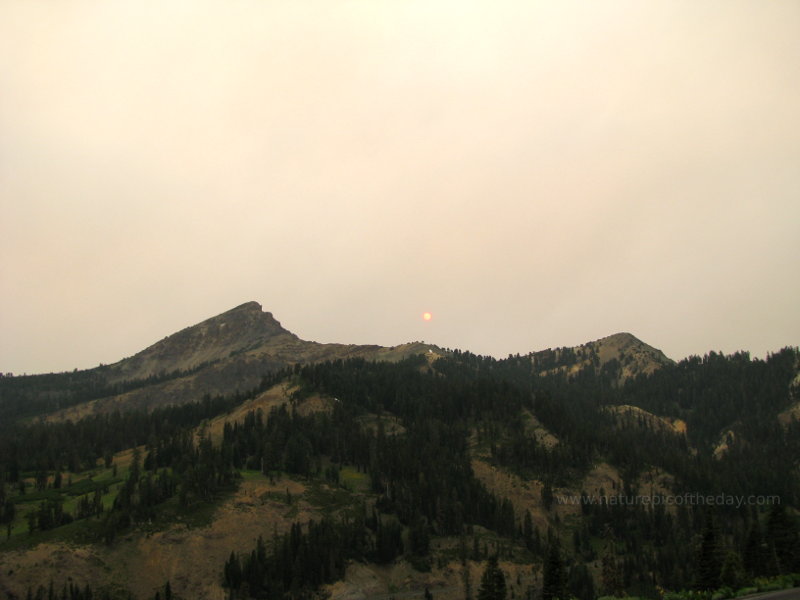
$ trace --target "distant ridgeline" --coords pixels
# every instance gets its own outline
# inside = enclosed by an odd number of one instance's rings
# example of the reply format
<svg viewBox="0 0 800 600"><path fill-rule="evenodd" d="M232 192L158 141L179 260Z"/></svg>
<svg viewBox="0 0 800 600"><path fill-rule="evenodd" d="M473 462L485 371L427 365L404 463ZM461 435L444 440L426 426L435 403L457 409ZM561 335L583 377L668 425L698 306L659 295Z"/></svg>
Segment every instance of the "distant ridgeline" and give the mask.
<svg viewBox="0 0 800 600"><path fill-rule="evenodd" d="M97 580L82 580L81 573L52 572L59 593L67 576L92 587L96 598L124 588L142 597L195 597L198 568L173 560L172 572L182 574L166 584L161 574L147 584L129 581L111 551L158 529L170 529L176 520L202 528L214 523L216 507L226 506L244 489L282 490L265 494L283 520L262 523L241 546L216 548L217 570L207 585L234 598L313 597L323 586L345 578L353 562L389 566L408 563L420 574L458 572L457 583L489 599L502 586L509 597L578 598L629 594L658 598L664 589L718 590L726 598L764 578L800 572L797 508L800 504L800 425L796 419L799 350L790 347L757 361L743 353L692 357L675 364L629 335L605 342L498 360L458 351L429 352L388 361L347 358L290 366L267 373L251 389L177 405L94 413L74 421L43 421L46 413L108 390L93 372L1 380L3 419L26 418L3 428L0 437L0 518L7 534L0 550L23 549L41 541L87 544L109 562ZM0 580L0 590L23 595L36 582L22 569ZM482 578L471 582L466 565L489 559ZM289 480L302 492L289 493Z"/></svg>
<svg viewBox="0 0 800 600"><path fill-rule="evenodd" d="M0 374L0 429L18 420L47 414L97 399L119 395L135 390L187 376L201 371L214 363L202 363L190 369L152 374L142 379L117 381L109 380L108 367L104 366L86 370L77 370L70 372L17 376Z"/></svg>

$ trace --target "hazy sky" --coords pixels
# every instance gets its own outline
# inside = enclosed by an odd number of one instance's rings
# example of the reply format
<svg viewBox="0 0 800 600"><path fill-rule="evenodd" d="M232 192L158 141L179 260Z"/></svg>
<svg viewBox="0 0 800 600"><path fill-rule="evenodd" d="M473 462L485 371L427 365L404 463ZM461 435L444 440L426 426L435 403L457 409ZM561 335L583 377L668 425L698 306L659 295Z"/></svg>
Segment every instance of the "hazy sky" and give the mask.
<svg viewBox="0 0 800 600"><path fill-rule="evenodd" d="M252 299L303 339L392 345L415 339L497 356L578 343L626 330L677 359L711 350L765 352L800 343L800 1L463 1L72 1L0 0L0 371L23 373L90 367L129 356L166 335Z"/></svg>

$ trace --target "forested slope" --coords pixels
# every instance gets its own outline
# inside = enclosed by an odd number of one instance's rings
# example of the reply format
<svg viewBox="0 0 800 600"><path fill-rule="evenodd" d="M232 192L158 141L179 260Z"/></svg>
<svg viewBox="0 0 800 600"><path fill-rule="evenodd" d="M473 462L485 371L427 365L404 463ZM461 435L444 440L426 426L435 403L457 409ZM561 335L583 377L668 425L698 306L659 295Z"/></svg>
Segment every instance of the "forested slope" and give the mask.
<svg viewBox="0 0 800 600"><path fill-rule="evenodd" d="M447 582L442 597L462 597L468 584L475 592L478 563L494 555L509 577L508 589L521 596L593 598L601 594L658 596L658 590L739 588L759 577L800 571L797 512L800 501L800 423L785 416L795 400L790 390L798 371L798 350L788 348L762 359L714 353L674 363L627 335L573 349L557 349L499 360L459 351L420 354L394 362L353 358L296 364L264 374L253 388L176 405L92 414L72 422L16 421L0 433L0 517L7 531L0 550L6 569L0 590L19 595L36 580L24 565L38 544L72 543L86 547L105 570L88 573L36 570L54 577L57 592L66 578L110 597L149 597L170 581L170 594L209 598L222 593L239 598L312 597L324 589L351 594L358 565L391 573L407 564L419 582ZM122 556L135 565L154 531L183 540L195 526L215 562L210 575L197 573L176 544L168 571L156 566L136 579L121 566ZM243 501L256 491L269 517L235 538L223 533ZM76 377L66 393L91 389L91 378Z"/></svg>

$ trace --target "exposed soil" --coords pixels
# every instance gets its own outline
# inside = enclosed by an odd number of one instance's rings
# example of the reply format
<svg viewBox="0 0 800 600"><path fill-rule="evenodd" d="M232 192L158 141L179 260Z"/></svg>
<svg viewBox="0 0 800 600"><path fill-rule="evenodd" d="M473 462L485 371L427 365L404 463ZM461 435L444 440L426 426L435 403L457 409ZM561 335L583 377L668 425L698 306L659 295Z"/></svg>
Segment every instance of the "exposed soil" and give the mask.
<svg viewBox="0 0 800 600"><path fill-rule="evenodd" d="M269 540L275 533L284 533L295 521L305 522L319 514L301 497L306 488L301 482L283 478L271 484L268 480L244 481L236 494L217 509L212 523L208 527L194 528L178 523L163 531L125 535L112 546L75 546L64 544L42 544L30 549L0 554L0 592L13 592L23 597L28 586L47 585L51 579L59 586L69 577L81 585L91 581L94 588L104 585L122 584L139 597L150 597L169 580L173 590L185 598L222 600L225 595L221 583L222 568L232 550L243 551L253 547L259 535ZM288 490L293 498L291 507L283 498Z"/></svg>

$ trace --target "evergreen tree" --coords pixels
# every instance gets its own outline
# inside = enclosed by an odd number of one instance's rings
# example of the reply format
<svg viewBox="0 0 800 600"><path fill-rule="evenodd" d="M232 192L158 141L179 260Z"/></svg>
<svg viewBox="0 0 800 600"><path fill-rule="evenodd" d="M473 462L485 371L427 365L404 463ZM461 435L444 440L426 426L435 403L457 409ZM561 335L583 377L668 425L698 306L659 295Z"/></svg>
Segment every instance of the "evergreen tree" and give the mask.
<svg viewBox="0 0 800 600"><path fill-rule="evenodd" d="M621 574L611 547L610 545L606 552L602 557L601 566L602 590L605 595L620 597L624 596L624 587Z"/></svg>
<svg viewBox="0 0 800 600"><path fill-rule="evenodd" d="M737 552L731 550L726 555L722 567L720 575L720 583L735 590L739 588L743 583L744 575L744 570L741 557Z"/></svg>
<svg viewBox="0 0 800 600"><path fill-rule="evenodd" d="M238 556L232 551L229 560L225 563L223 575L223 583L226 588L238 589L242 582L242 572L240 562Z"/></svg>
<svg viewBox="0 0 800 600"><path fill-rule="evenodd" d="M554 498L551 482L548 479L544 484L541 492L541 496L542 500L545 510L549 511L552 506Z"/></svg>
<svg viewBox="0 0 800 600"><path fill-rule="evenodd" d="M779 573L788 573L798 567L798 556L800 552L798 546L798 530L796 522L787 512L784 504L776 504L771 507L767 520L767 535L777 559L777 569Z"/></svg>
<svg viewBox="0 0 800 600"><path fill-rule="evenodd" d="M596 596L594 582L590 573L585 563L581 563L572 567L569 572L568 584L570 596L583 600L595 600Z"/></svg>
<svg viewBox="0 0 800 600"><path fill-rule="evenodd" d="M534 551L534 527L530 511L526 510L523 521L522 533L524 542L528 550L532 552Z"/></svg>
<svg viewBox="0 0 800 600"><path fill-rule="evenodd" d="M427 521L424 517L417 517L409 531L409 535L410 549L412 553L418 556L427 556L429 552L430 542L430 536Z"/></svg>
<svg viewBox="0 0 800 600"><path fill-rule="evenodd" d="M481 578L481 583L478 592L478 600L505 600L506 596L506 586L505 575L498 565L498 560L496 555L492 555L487 560L487 564Z"/></svg>
<svg viewBox="0 0 800 600"><path fill-rule="evenodd" d="M472 585L470 572L469 565L465 562L462 568L462 581L464 589L464 600L472 600Z"/></svg>
<svg viewBox="0 0 800 600"><path fill-rule="evenodd" d="M745 545L743 555L743 563L744 569L749 576L753 577L765 574L767 561L766 548L757 519L751 526Z"/></svg>
<svg viewBox="0 0 800 600"><path fill-rule="evenodd" d="M566 577L564 563L561 554L560 545L557 539L551 542L544 567L543 578L543 587L542 596L543 600L566 600Z"/></svg>
<svg viewBox="0 0 800 600"><path fill-rule="evenodd" d="M719 553L718 533L709 513L706 518L706 524L702 533L699 547L697 552L696 565L697 570L695 578L694 588L698 590L714 590L718 588L720 583L720 575L721 567Z"/></svg>

